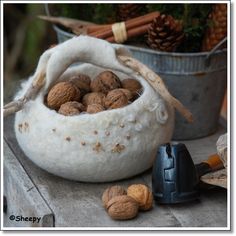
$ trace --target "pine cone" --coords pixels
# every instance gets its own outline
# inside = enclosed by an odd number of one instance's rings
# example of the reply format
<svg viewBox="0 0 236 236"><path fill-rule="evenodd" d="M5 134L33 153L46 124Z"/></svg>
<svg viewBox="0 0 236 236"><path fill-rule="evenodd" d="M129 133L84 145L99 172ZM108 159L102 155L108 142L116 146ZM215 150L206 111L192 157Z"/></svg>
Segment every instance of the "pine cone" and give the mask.
<svg viewBox="0 0 236 236"><path fill-rule="evenodd" d="M170 52L174 51L179 44L183 41L184 37L183 27L181 22L174 19L172 16L163 14L153 20L148 31L148 37L147 42L149 46L153 49L159 50L162 51Z"/></svg>
<svg viewBox="0 0 236 236"><path fill-rule="evenodd" d="M145 10L146 4L118 4L116 14L117 17L117 21L124 21L140 16Z"/></svg>
<svg viewBox="0 0 236 236"><path fill-rule="evenodd" d="M217 45L227 34L227 4L214 4L212 10L212 11L209 15L210 25L206 31L205 35L204 36L202 47L202 51L209 51Z"/></svg>

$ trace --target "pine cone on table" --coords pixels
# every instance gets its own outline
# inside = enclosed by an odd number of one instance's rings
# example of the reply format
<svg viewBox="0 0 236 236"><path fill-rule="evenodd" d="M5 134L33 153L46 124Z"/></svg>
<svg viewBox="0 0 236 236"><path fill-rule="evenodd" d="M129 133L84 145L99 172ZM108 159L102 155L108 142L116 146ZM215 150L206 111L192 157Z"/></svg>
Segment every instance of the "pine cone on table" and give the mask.
<svg viewBox="0 0 236 236"><path fill-rule="evenodd" d="M160 50L160 51L173 52L179 44L183 41L184 37L183 27L181 22L175 19L170 15L168 15L162 14L153 20L148 31L148 37L147 42L149 46L153 49Z"/></svg>
<svg viewBox="0 0 236 236"><path fill-rule="evenodd" d="M214 4L208 18L209 18L210 24L205 33L203 40L202 47L202 51L209 51L217 45L221 40L227 36L227 4Z"/></svg>

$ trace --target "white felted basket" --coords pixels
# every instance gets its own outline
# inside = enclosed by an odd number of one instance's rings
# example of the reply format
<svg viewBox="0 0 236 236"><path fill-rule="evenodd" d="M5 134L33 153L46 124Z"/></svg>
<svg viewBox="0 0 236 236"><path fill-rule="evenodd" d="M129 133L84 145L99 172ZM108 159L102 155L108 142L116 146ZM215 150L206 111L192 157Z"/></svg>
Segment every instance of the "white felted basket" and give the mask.
<svg viewBox="0 0 236 236"><path fill-rule="evenodd" d="M159 145L170 141L174 126L174 107L166 102L162 98L150 85L144 78L118 61L116 55L117 48L102 40L83 36L72 39L45 52L41 57L35 74L44 70L46 75L46 83L34 99L25 104L24 108L15 115L15 129L16 137L20 146L27 156L36 164L50 173L70 179L89 182L101 182L118 180L136 175L151 167ZM44 97L49 87L59 80L67 80L72 75L78 73L86 74L93 78L106 69L112 70L121 80L132 77L141 83L144 90L141 96L131 104L119 109L109 110L93 114L84 114L76 116L64 116L44 105ZM21 97L31 85L34 78L33 75L23 86L22 90L18 93L16 98ZM82 61L90 64L79 65L68 68L71 64L77 61Z"/></svg>

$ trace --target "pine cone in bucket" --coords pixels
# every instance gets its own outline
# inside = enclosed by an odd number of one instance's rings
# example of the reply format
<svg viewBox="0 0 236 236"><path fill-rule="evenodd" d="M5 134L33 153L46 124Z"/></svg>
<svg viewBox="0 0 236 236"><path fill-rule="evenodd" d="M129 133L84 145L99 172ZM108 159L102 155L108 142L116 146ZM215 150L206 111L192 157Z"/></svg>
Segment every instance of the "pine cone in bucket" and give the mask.
<svg viewBox="0 0 236 236"><path fill-rule="evenodd" d="M209 15L210 25L206 32L204 36L202 48L202 51L209 51L217 45L227 34L227 4L214 4L212 10L212 11Z"/></svg>
<svg viewBox="0 0 236 236"><path fill-rule="evenodd" d="M181 22L177 20L175 20L172 16L163 14L154 19L148 31L148 37L147 42L149 46L153 49L159 50L162 51L170 52L174 51L179 44L183 41L184 37L183 27Z"/></svg>
<svg viewBox="0 0 236 236"><path fill-rule="evenodd" d="M146 4L118 4L116 13L118 22L119 21L124 21L140 16L145 9Z"/></svg>

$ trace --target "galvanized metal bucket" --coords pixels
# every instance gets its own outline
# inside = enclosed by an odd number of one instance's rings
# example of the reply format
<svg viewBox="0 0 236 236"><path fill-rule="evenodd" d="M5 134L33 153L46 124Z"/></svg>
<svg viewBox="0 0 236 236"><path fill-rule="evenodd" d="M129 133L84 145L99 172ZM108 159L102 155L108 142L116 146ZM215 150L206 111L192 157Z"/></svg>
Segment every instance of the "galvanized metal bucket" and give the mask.
<svg viewBox="0 0 236 236"><path fill-rule="evenodd" d="M227 81L227 50L220 50L209 53L210 52L190 53L173 53L161 52L143 48L131 46L126 46L132 53L134 57L150 67L154 71L161 76L172 95L178 99L193 113L194 119L194 123L190 124L185 121L177 112L176 117L175 129L173 139L178 140L194 139L206 136L212 134L217 130L220 114L221 105L223 100ZM60 43L76 35L65 32L54 25L54 28L57 34L59 43Z"/></svg>

